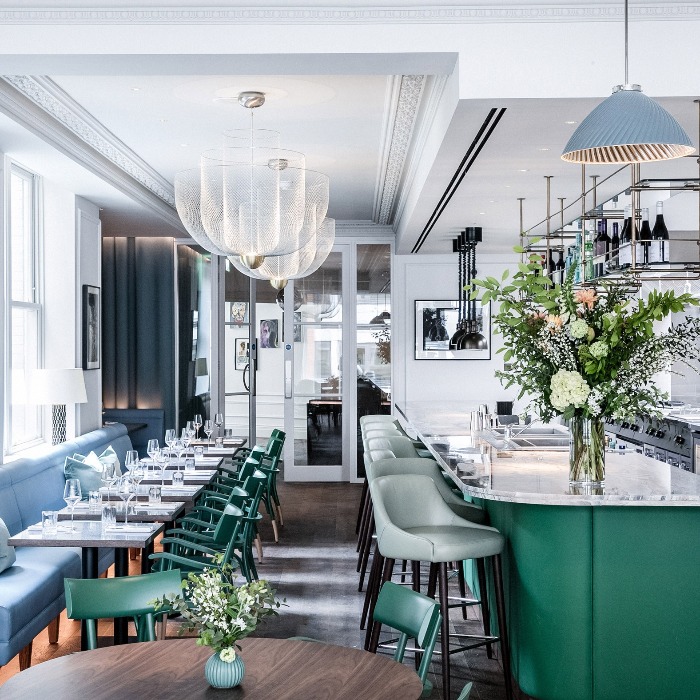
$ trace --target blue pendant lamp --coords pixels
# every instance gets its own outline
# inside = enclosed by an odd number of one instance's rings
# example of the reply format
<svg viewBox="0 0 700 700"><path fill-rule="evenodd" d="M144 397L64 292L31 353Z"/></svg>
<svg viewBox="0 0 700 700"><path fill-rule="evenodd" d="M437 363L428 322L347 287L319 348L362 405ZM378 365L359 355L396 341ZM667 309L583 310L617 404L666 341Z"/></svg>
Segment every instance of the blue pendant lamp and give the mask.
<svg viewBox="0 0 700 700"><path fill-rule="evenodd" d="M595 108L582 122L568 141L561 156L563 160L576 163L635 163L674 159L693 154L695 150L690 139L678 122L669 113L653 100L642 93L641 86L628 82L628 0L625 0L625 84L616 86L612 95Z"/></svg>

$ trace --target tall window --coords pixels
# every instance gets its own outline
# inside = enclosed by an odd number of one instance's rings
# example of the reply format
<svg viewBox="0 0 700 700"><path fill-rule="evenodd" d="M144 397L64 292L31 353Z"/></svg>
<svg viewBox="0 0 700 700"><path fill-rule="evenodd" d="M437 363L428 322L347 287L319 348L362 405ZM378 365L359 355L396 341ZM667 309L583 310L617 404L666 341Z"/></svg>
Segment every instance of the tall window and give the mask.
<svg viewBox="0 0 700 700"><path fill-rule="evenodd" d="M42 434L41 408L25 403L27 373L39 366L41 343L41 309L38 282L38 227L37 176L13 164L9 170L7 232L6 249L7 253L6 286L8 293L6 316L7 329L5 399L6 430L5 452L14 452L41 439Z"/></svg>

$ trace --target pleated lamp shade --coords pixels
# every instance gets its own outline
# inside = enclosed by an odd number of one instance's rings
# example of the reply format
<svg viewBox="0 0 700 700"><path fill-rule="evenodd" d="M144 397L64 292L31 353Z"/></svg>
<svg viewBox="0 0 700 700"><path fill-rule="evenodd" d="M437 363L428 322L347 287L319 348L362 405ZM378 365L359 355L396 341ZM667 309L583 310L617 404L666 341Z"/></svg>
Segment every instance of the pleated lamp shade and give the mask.
<svg viewBox="0 0 700 700"><path fill-rule="evenodd" d="M595 108L582 122L568 141L561 156L563 160L576 163L635 163L674 159L692 154L695 150L690 139L678 122L656 102L642 93L639 85L616 86L612 95Z"/></svg>

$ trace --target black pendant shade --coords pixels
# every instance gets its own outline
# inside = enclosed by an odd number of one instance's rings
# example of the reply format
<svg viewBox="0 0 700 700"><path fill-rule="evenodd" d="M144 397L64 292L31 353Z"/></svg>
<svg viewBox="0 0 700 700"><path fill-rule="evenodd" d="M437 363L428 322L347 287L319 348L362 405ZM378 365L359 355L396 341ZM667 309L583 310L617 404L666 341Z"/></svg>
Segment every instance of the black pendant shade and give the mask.
<svg viewBox="0 0 700 700"><path fill-rule="evenodd" d="M476 309L476 300L469 298L472 287L472 282L477 273L476 266L476 244L482 240L482 227L468 227L460 236L453 241L453 252L459 252L459 319L456 331L452 337L449 346L451 350L482 350L487 348L487 342L484 336L478 332L478 325Z"/></svg>

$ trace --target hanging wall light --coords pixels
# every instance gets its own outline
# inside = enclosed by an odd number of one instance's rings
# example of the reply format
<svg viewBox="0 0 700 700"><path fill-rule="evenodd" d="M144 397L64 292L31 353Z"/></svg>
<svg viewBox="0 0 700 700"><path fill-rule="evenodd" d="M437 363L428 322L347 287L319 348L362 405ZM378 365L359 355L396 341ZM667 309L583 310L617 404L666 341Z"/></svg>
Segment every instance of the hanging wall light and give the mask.
<svg viewBox="0 0 700 700"><path fill-rule="evenodd" d="M625 84L614 86L612 95L595 108L582 122L568 141L561 156L563 160L576 163L634 163L673 159L693 154L695 150L690 139L678 122L655 101L643 94L639 85L628 83L628 0L625 0Z"/></svg>

